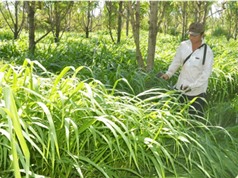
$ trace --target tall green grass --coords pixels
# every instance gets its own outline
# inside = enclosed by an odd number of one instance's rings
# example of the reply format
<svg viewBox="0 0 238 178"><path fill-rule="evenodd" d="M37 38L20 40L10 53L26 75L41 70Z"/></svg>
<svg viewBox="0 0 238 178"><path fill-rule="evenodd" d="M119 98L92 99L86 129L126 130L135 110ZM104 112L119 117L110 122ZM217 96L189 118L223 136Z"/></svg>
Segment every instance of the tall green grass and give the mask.
<svg viewBox="0 0 238 178"><path fill-rule="evenodd" d="M0 150L1 167L0 177L35 177L39 176L48 177L157 177L234 177L237 173L237 161L234 157L237 153L237 140L223 128L205 124L190 118L186 111L187 106L178 104L177 100L178 94L167 89L153 88L142 92L137 95L118 90L116 86L110 89L100 81L92 78L82 79L78 76L89 68L83 67L66 67L57 75L49 72L37 61L25 60L21 66L10 64L1 64L0 72L1 96L1 120L0 137L1 141ZM133 88L128 81L125 79L117 81L115 85L122 83L126 84L129 88ZM226 142L228 146L220 145L220 141Z"/></svg>
<svg viewBox="0 0 238 178"><path fill-rule="evenodd" d="M188 105L179 105L178 100L179 94L169 88L176 82L176 75L169 82L156 78L156 73L166 70L173 57L179 42L178 38L160 34L157 46L155 70L150 73L146 73L137 69L135 61L135 51L133 41L130 37L125 37L121 44L112 44L109 37L104 34L92 34L91 39L84 39L81 35L69 33L62 39L62 43L58 45L51 43L51 36L39 43L34 60L26 59L26 37L12 42L7 38L1 41L1 59L9 62L1 62L0 67L0 107L0 177L111 177L167 177L189 177L193 178L208 177L214 178L233 177L238 175L237 144L237 118L238 114L237 103L237 43L233 41L227 42L222 39L205 37L214 52L215 60L213 73L209 81L208 100L208 107L202 122L191 118L187 113ZM145 55L146 43L142 41L143 54Z"/></svg>

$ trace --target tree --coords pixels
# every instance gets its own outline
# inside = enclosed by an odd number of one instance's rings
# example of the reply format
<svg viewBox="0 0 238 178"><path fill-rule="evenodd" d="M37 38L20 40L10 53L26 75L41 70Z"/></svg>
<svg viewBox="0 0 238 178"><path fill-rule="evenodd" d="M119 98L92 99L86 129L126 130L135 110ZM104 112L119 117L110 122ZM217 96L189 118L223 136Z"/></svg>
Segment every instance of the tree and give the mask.
<svg viewBox="0 0 238 178"><path fill-rule="evenodd" d="M124 16L123 11L123 6L124 2L123 1L115 2L110 1L106 1L105 4L107 19L106 24L109 31L110 36L113 43L115 43L115 40L118 43L120 43L121 39L122 25L122 20ZM116 28L117 26L117 40L114 39L113 32Z"/></svg>
<svg viewBox="0 0 238 178"><path fill-rule="evenodd" d="M115 42L115 40L113 36L113 30L117 25L117 43L120 43L121 39L122 24L123 12L123 1L119 1L117 4L117 2L107 1L105 4L106 9L107 11L108 19L107 24L108 22L108 28L111 39L114 44ZM118 11L117 9L118 7Z"/></svg>
<svg viewBox="0 0 238 178"><path fill-rule="evenodd" d="M14 39L18 39L23 28L24 23L25 19L25 7L24 5L25 3L19 1L15 1L11 2L6 1L2 3L5 8L1 7L0 10L1 13L5 21L10 29L14 35ZM13 8L13 9L11 8L12 6Z"/></svg>
<svg viewBox="0 0 238 178"><path fill-rule="evenodd" d="M232 2L224 2L225 11L224 15L226 19L226 22L228 22L228 25L225 25L228 27L226 27L228 32L227 37L228 42L231 38L232 38L236 40L237 39L238 27L238 2L234 2L236 1Z"/></svg>
<svg viewBox="0 0 238 178"><path fill-rule="evenodd" d="M196 7L194 8L190 8L195 10L193 10L194 16L194 20L192 21L196 22L200 22L204 24L205 26L207 17L209 10L209 9L211 6L213 2L205 1L196 1L192 2L189 3L191 3L191 7Z"/></svg>
<svg viewBox="0 0 238 178"><path fill-rule="evenodd" d="M129 10L128 6L126 6L126 36L130 35L129 34L129 30L130 18L130 8Z"/></svg>
<svg viewBox="0 0 238 178"><path fill-rule="evenodd" d="M29 33L29 50L30 54L34 54L36 42L35 41L35 3L34 1L32 2L26 2L27 7L28 17Z"/></svg>
<svg viewBox="0 0 238 178"><path fill-rule="evenodd" d="M128 5L130 11L131 19L132 30L135 44L136 46L136 58L138 65L138 67L144 69L145 67L144 60L143 62L142 54L140 48L140 1L136 1L133 5L132 2L129 2Z"/></svg>
<svg viewBox="0 0 238 178"><path fill-rule="evenodd" d="M168 5L168 2L164 2L152 1L150 3L150 8L149 27L149 31L147 57L147 71L151 71L153 69L154 65L155 50L156 46L157 37L158 29L160 26L164 18L165 12ZM159 21L158 18L158 11L159 7L158 6L160 2L160 8Z"/></svg>
<svg viewBox="0 0 238 178"><path fill-rule="evenodd" d="M122 24L123 9L123 2L121 1L120 0L119 5L118 18L117 33L117 43L120 43L121 39Z"/></svg>
<svg viewBox="0 0 238 178"><path fill-rule="evenodd" d="M188 20L188 16L187 18L188 14L186 10L188 5L188 2L184 1L183 3L182 1L182 9L181 7L182 11L182 38L180 39L185 40L186 36L187 26Z"/></svg>
<svg viewBox="0 0 238 178"><path fill-rule="evenodd" d="M187 33L188 27L191 22L200 22L206 25L206 23L210 16L209 11L211 10L211 6L215 3L214 2L208 1L172 1L174 2L170 2L170 6L167 7L166 12L166 16L170 16L170 18L165 18L164 21L164 26L167 28L165 32L175 35L181 34L181 40L185 40L187 37Z"/></svg>
<svg viewBox="0 0 238 178"><path fill-rule="evenodd" d="M154 59L155 53L156 41L158 29L158 23L157 25L158 19L158 1L151 1L150 4L150 9L149 26L149 33L148 42L148 46L147 67L147 71L153 70L152 69L154 65Z"/></svg>
<svg viewBox="0 0 238 178"><path fill-rule="evenodd" d="M46 33L36 40L35 39L35 29L36 31L35 24L35 14L37 7L36 1L28 1L24 2L26 3L27 12L28 16L28 20L29 36L29 45L28 50L29 48L29 54L32 56L34 56L35 48L36 48L36 44L49 34L51 31L51 29L46 32Z"/></svg>
<svg viewBox="0 0 238 178"><path fill-rule="evenodd" d="M60 39L65 31L68 27L68 25L66 17L70 12L74 3L73 1L67 2L53 1L55 2L46 2L46 7L49 15L48 20L50 24L52 31L53 36L54 34L54 38L56 43L60 41ZM61 36L60 34L61 32Z"/></svg>
<svg viewBox="0 0 238 178"><path fill-rule="evenodd" d="M85 2L79 2L81 3L80 12L83 15L79 18L81 18L82 26L83 24L83 29L85 33L86 38L89 38L89 34L93 29L93 25L94 13L93 13L95 8L97 7L99 2L89 1ZM86 2L86 6L85 4Z"/></svg>
<svg viewBox="0 0 238 178"><path fill-rule="evenodd" d="M107 25L111 39L114 44L115 42L112 31L113 27L114 24L113 24L115 16L115 13L113 13L117 10L115 10L116 8L113 3L112 1L107 1L105 4L106 10L107 8L108 20L108 25Z"/></svg>
<svg viewBox="0 0 238 178"><path fill-rule="evenodd" d="M95 10L99 5L100 3L97 1L82 1L78 2L75 2L74 5L75 8L73 9L77 12L74 12L74 20L77 25L77 26L75 24L75 28L76 28L80 27L81 31L82 29L85 34L85 37L88 38L89 38L90 31L91 33L98 25L97 21L96 23ZM79 23L81 26L78 25Z"/></svg>
<svg viewBox="0 0 238 178"><path fill-rule="evenodd" d="M136 47L136 57L139 68L145 69L148 71L152 70L154 66L154 58L155 54L156 40L159 26L161 25L166 9L168 2L164 2L152 1L150 3L149 26L148 45L147 54L147 58L146 65L144 62L141 51L140 46L140 2L138 1L133 5L129 2L129 6L131 17L131 22L133 30L133 35ZM158 18L158 10L160 6L160 13Z"/></svg>

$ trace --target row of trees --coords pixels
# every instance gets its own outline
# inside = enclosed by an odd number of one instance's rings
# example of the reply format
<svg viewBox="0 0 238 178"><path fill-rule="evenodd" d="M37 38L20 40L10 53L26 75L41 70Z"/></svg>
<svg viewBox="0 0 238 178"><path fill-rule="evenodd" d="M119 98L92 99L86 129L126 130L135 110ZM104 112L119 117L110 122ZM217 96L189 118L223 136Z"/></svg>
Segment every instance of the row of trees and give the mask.
<svg viewBox="0 0 238 178"><path fill-rule="evenodd" d="M121 39L121 34L124 28L127 36L131 28L132 30L136 48L137 60L139 67L148 70L152 70L154 63L154 58L157 33L160 32L181 35L181 39L185 39L187 28L192 21L202 22L206 25L212 23L214 34L225 34L228 40L231 38L237 39L238 27L238 2L234 1L225 1L221 3L210 1L180 1L176 2L170 1L153 1L147 2L133 1L105 1L103 5L101 1L2 1L0 8L1 15L0 20L2 27L7 26L11 29L14 39L18 39L23 29L29 32L29 51L31 55L34 55L36 44L49 34L53 34L55 43L59 43L61 38L65 31L73 31L84 32L86 38L89 38L90 32L100 30L107 30L113 43L120 43ZM148 45L147 56L143 57L140 48L140 29L148 30ZM36 32L41 32L42 35L36 39Z"/></svg>

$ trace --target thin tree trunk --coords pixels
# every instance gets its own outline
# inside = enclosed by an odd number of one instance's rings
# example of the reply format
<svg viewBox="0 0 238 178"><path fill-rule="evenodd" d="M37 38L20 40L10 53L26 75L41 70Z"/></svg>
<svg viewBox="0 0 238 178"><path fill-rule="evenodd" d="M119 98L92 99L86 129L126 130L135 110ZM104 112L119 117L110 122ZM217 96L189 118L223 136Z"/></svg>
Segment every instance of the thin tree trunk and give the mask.
<svg viewBox="0 0 238 178"><path fill-rule="evenodd" d="M202 22L204 25L205 27L206 23L206 19L208 14L209 8L208 10L209 6L209 2L203 2L205 3L204 6L204 13Z"/></svg>
<svg viewBox="0 0 238 178"><path fill-rule="evenodd" d="M89 25L92 24L90 22L91 16L90 11L91 7L91 3L92 2L88 1L88 5L87 18L86 29L85 27L86 31L85 29L86 37L87 38L89 38L89 33L90 29Z"/></svg>
<svg viewBox="0 0 238 178"><path fill-rule="evenodd" d="M130 15L130 11L128 7L127 8L127 12L126 25L126 36L130 35L129 34L129 25L130 19L129 21Z"/></svg>
<svg viewBox="0 0 238 178"><path fill-rule="evenodd" d="M191 2L194 3L194 8L195 6L194 10L195 8L194 15L194 22L201 22L201 14L202 16L201 12L201 8L202 2L200 1L195 1L197 2L193 1L195 2Z"/></svg>
<svg viewBox="0 0 238 178"><path fill-rule="evenodd" d="M59 35L60 37L60 30L61 32L60 25L61 21L60 16L61 16L59 12L58 13L59 9L58 11L59 6L58 8L58 2L55 2L55 19L56 17L55 26L55 43L58 43L60 38Z"/></svg>
<svg viewBox="0 0 238 178"><path fill-rule="evenodd" d="M27 2L28 13L28 17L29 33L29 46L28 48L31 55L33 55L35 50L35 44L36 46L35 39L35 1L30 1L32 2Z"/></svg>
<svg viewBox="0 0 238 178"><path fill-rule="evenodd" d="M20 3L19 1L15 1L14 4L14 10L15 14L13 16L12 12L13 12L11 8L10 9L11 5L10 6L6 0L5 4L6 2L6 6L7 8L8 14L7 14L1 10L3 9L1 8L0 7L0 11L3 17L3 18L12 32L14 36L14 39L18 39L20 35L21 30L22 30L25 18L24 13L25 8L24 6L24 2L23 5L22 10L23 14L20 26L19 23L19 9ZM11 21L12 23L8 22ZM9 19L8 17L9 14Z"/></svg>
<svg viewBox="0 0 238 178"><path fill-rule="evenodd" d="M19 3L17 0L14 5L15 5L15 16L14 31L14 39L17 39L18 37L18 7Z"/></svg>
<svg viewBox="0 0 238 178"><path fill-rule="evenodd" d="M181 40L184 40L186 38L186 34L187 22L187 15L186 11L187 7L187 2L182 2L183 5L182 10L182 36Z"/></svg>
<svg viewBox="0 0 238 178"><path fill-rule="evenodd" d="M122 9L123 3L121 0L119 3L119 9L118 18L118 22L117 37L117 43L120 43L121 39L121 35L122 25L122 12L123 14Z"/></svg>
<svg viewBox="0 0 238 178"><path fill-rule="evenodd" d="M234 34L234 39L237 40L238 26L238 9L236 9L235 23Z"/></svg>
<svg viewBox="0 0 238 178"><path fill-rule="evenodd" d="M28 48L30 56L34 58L34 54L36 46L36 44L49 34L51 31L52 30L48 30L44 35L42 35L39 39L35 40L35 17L36 5L36 1L26 1L27 10L28 16L28 20L29 36L29 46Z"/></svg>
<svg viewBox="0 0 238 178"><path fill-rule="evenodd" d="M113 43L115 43L115 41L113 37L112 30L112 24L111 26L112 18L112 14L111 16L112 12L112 3L113 2L109 1L107 3L106 1L106 6L108 13L108 26L110 37Z"/></svg>
<svg viewBox="0 0 238 178"><path fill-rule="evenodd" d="M155 53L156 41L158 28L157 24L158 18L158 1L152 1L150 2L150 6L149 29L148 47L147 65L147 71L149 71L153 69L154 65L154 59Z"/></svg>
<svg viewBox="0 0 238 178"><path fill-rule="evenodd" d="M136 58L139 68L145 69L145 65L143 60L140 48L140 1L137 1L135 5L136 6L135 9L135 14L133 11L131 6L131 2L129 5L131 17L131 22L133 30L133 35L136 47Z"/></svg>

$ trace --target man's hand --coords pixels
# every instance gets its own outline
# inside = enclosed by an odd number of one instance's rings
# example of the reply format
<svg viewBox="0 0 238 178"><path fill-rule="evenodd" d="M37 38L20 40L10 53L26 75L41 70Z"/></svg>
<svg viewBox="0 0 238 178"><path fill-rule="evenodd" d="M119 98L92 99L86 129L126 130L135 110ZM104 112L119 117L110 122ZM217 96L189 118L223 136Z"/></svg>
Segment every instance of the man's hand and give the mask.
<svg viewBox="0 0 238 178"><path fill-rule="evenodd" d="M181 88L185 93L191 91L191 88L188 86L183 86L182 84Z"/></svg>
<svg viewBox="0 0 238 178"><path fill-rule="evenodd" d="M164 74L159 77L165 80L168 80L169 78L170 77L166 74Z"/></svg>

